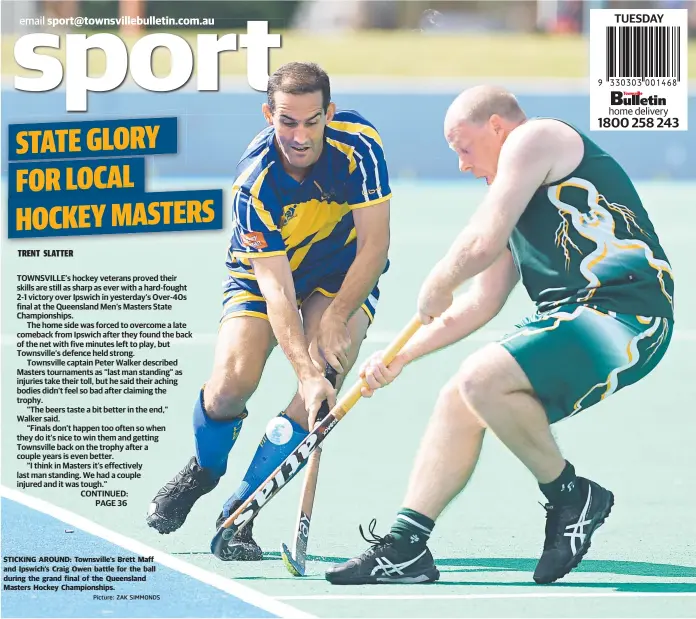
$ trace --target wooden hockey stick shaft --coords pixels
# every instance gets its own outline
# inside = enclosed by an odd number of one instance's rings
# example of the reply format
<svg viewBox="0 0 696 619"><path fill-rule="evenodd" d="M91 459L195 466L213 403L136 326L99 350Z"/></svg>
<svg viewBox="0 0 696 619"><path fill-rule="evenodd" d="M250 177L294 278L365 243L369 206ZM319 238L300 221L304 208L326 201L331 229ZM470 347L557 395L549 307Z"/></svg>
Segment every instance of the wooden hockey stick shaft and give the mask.
<svg viewBox="0 0 696 619"><path fill-rule="evenodd" d="M299 506L292 551L292 558L299 569L299 574L304 575L309 532L317 486L322 447L320 445L310 456L306 469L305 478ZM325 375L335 388L337 377L335 370L327 363ZM329 412L328 404L324 402L317 417L319 423Z"/></svg>

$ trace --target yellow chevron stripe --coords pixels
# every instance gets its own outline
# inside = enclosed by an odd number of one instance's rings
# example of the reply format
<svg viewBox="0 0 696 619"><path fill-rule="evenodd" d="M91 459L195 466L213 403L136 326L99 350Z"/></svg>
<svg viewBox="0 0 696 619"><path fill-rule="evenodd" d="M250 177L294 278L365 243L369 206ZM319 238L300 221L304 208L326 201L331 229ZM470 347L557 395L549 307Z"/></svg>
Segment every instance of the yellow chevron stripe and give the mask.
<svg viewBox="0 0 696 619"><path fill-rule="evenodd" d="M265 208L262 202L258 198L261 187L268 172L273 162L271 162L259 175L252 186L250 191L252 203L252 205L260 219L269 231L277 231L278 229L274 222L270 213Z"/></svg>
<svg viewBox="0 0 696 619"><path fill-rule="evenodd" d="M352 134L363 134L373 140L382 147L383 145L380 135L376 130L369 126L361 123L341 121L333 121L328 124L330 128Z"/></svg>
<svg viewBox="0 0 696 619"><path fill-rule="evenodd" d="M344 143L327 137L326 142L344 154L348 158L349 164L349 172L351 175L357 167L354 155L354 147Z"/></svg>

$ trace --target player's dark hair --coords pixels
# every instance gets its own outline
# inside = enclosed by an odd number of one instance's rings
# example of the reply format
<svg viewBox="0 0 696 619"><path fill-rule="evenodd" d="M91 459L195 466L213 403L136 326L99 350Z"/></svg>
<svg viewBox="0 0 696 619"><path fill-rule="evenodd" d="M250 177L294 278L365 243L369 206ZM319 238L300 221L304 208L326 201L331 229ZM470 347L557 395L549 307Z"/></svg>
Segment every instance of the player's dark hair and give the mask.
<svg viewBox="0 0 696 619"><path fill-rule="evenodd" d="M270 76L267 88L268 105L273 113L275 109L275 92L281 92L294 95L300 95L322 91L322 105L325 113L331 100L330 89L330 81L326 72L315 63L301 62L292 62L283 65Z"/></svg>

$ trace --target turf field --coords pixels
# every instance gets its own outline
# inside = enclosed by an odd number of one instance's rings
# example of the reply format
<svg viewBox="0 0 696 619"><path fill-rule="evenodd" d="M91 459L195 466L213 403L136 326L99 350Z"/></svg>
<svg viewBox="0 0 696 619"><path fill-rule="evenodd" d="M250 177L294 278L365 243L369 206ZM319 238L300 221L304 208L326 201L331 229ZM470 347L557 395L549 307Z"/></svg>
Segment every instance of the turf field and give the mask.
<svg viewBox="0 0 696 619"><path fill-rule="evenodd" d="M189 287L189 302L176 319L185 319L197 335L192 344L173 344L185 371L184 380L161 402L168 405L165 437L137 460L144 462L143 478L130 484L128 508L104 510L59 493L44 491L40 497L97 523L112 533L110 542L123 545L123 537L161 552L202 570L152 586L169 601L143 609L147 616L177 616L177 607L193 603L200 616L250 616L242 596L259 606L277 601L290 606L265 606L270 614L287 614L291 608L320 617L684 617L696 615L696 543L693 538L696 498L693 402L696 391L689 358L696 339L696 294L691 284L694 272L691 246L695 184L639 184L639 188L676 273L677 320L674 339L664 360L647 379L555 428L564 453L580 473L615 491L616 505L580 568L554 586L540 587L530 578L543 541L544 511L537 502L543 500L532 477L492 435L487 438L479 466L469 486L437 522L431 546L442 574L439 584L334 588L323 579L325 567L367 548L356 528L378 518L377 533L386 533L401 502L415 451L438 391L468 353L501 334L532 308L521 287L495 321L471 338L408 368L399 380L370 400L359 402L326 440L309 545L308 577L292 578L279 559L280 542L291 544L301 481L297 479L263 510L255 525L255 536L266 552L264 561L256 564L225 564L210 556L208 549L219 508L238 483L268 420L285 406L294 391L292 372L279 350L270 358L262 384L248 405L251 414L229 461L227 478L195 506L185 525L176 534L161 536L145 526L144 517L151 496L182 467L192 452L191 409L198 387L207 377L211 366L227 232L83 239L73 243L86 273L129 273L145 263L147 272L176 272ZM466 221L486 186L466 182L454 183L394 183L391 270L383 277L377 317L359 357L385 346L413 314L420 282ZM215 575L235 580L227 604L213 604L205 585L191 586L189 577L220 584ZM71 599L76 616L119 616L112 605L96 612L87 597ZM50 537L51 554L70 554L77 549L62 525ZM3 456L3 485L12 487L13 450L9 444ZM3 256L4 278L19 267L12 242ZM3 435L18 431L12 419L4 415ZM4 294L3 311L10 314L14 295ZM3 343L16 326L9 320L3 325ZM13 371L2 378L5 390L14 387ZM66 246L66 241L42 241L41 247ZM199 180L191 186L217 187L223 184ZM45 516L22 512L22 523ZM10 502L9 515L26 509ZM181 564L175 560L166 570L181 571ZM38 271L47 264L38 259L32 264ZM5 367L12 358L4 345ZM179 178L174 186L183 189L187 184ZM13 520L3 523L11 533Z"/></svg>

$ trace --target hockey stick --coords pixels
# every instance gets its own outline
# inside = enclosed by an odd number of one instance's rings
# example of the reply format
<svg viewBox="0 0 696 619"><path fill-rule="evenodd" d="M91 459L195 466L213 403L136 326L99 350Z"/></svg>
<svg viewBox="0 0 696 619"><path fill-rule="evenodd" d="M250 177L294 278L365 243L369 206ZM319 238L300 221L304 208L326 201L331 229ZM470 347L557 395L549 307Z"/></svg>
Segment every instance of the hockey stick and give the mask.
<svg viewBox="0 0 696 619"><path fill-rule="evenodd" d="M361 398L361 390L365 382L361 379L343 396L324 419L298 446L255 492L246 499L242 505L221 524L211 542L211 553L223 560L227 560L227 546L224 542L232 538L237 531L250 522L267 503L290 481L335 426ZM385 351L383 359L387 366L421 326L419 319L414 317Z"/></svg>
<svg viewBox="0 0 696 619"><path fill-rule="evenodd" d="M322 447L320 445L311 455L308 463L299 508L294 544L291 552L284 542L281 546L281 557L288 571L295 576L305 576L306 554L313 507L317 485ZM317 414L317 422L322 421L329 412L328 404L325 400ZM336 380L336 372L328 363L325 374L328 380L335 386Z"/></svg>

